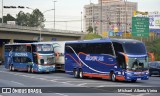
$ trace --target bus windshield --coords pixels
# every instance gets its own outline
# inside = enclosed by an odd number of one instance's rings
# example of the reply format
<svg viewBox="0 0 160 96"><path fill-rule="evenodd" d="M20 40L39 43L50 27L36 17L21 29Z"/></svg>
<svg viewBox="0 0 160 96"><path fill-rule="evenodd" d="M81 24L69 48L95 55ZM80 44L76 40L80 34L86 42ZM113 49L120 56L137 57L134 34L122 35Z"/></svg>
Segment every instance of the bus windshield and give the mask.
<svg viewBox="0 0 160 96"><path fill-rule="evenodd" d="M53 49L52 44L38 44L37 47L37 52L42 53L49 53L53 52Z"/></svg>
<svg viewBox="0 0 160 96"><path fill-rule="evenodd" d="M142 55L146 54L146 51L145 47L143 43L125 43L124 46L125 51L127 54L138 55Z"/></svg>

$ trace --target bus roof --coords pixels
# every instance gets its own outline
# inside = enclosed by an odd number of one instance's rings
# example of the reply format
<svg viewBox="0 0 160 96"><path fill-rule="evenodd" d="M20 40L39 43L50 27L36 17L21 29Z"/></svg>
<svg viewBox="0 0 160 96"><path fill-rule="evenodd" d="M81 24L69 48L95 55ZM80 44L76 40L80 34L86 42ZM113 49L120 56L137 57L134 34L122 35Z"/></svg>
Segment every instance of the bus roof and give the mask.
<svg viewBox="0 0 160 96"><path fill-rule="evenodd" d="M32 43L19 43L7 44L4 45L22 45L35 44L53 44L50 42L34 42Z"/></svg>
<svg viewBox="0 0 160 96"><path fill-rule="evenodd" d="M93 43L106 42L110 42L112 41L108 38L103 38L101 39L97 39L87 40L83 40L73 41L69 41L65 43L67 44L71 44L74 43L72 44L77 43L75 44L80 43Z"/></svg>
<svg viewBox="0 0 160 96"><path fill-rule="evenodd" d="M134 42L139 43L143 43L141 41L132 39L118 39L112 38L111 41L113 42L117 42L122 44L123 43L132 43Z"/></svg>

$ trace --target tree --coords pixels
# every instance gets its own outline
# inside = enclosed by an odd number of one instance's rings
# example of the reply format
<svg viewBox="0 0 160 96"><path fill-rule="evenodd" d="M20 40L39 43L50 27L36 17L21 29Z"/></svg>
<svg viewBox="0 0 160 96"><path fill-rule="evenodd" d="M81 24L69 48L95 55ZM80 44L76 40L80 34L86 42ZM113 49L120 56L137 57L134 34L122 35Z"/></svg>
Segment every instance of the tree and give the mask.
<svg viewBox="0 0 160 96"><path fill-rule="evenodd" d="M33 10L32 14L30 16L30 23L32 27L37 27L43 25L42 23L45 21L43 13L41 13L39 9L34 9L36 10Z"/></svg>
<svg viewBox="0 0 160 96"><path fill-rule="evenodd" d="M26 14L22 11L20 11L17 15L17 19L16 20L18 25L25 26L33 27L37 27L43 25L43 22L45 21L43 13L41 13L39 9L37 9L33 10L34 11L30 14L31 13L26 13ZM45 26L41 26L43 27Z"/></svg>
<svg viewBox="0 0 160 96"><path fill-rule="evenodd" d="M89 26L87 30L88 31L86 32L93 33L93 29L92 26Z"/></svg>
<svg viewBox="0 0 160 96"><path fill-rule="evenodd" d="M88 33L90 34L86 34L84 37L84 39L88 40L89 39L101 38L103 37L99 35L94 33Z"/></svg>
<svg viewBox="0 0 160 96"><path fill-rule="evenodd" d="M7 21L15 21L16 19L12 16L9 14L5 15L7 16L3 16L3 23L7 23Z"/></svg>
<svg viewBox="0 0 160 96"><path fill-rule="evenodd" d="M17 25L26 26L27 26L27 18L26 14L22 11L21 11L15 16L17 16L17 20L16 18Z"/></svg>

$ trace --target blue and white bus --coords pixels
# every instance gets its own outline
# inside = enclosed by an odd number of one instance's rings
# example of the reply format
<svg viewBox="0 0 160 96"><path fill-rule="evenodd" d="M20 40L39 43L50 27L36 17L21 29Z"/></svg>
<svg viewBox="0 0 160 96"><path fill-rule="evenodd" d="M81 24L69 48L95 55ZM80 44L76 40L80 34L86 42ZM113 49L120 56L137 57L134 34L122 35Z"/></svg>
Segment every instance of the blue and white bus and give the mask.
<svg viewBox="0 0 160 96"><path fill-rule="evenodd" d="M144 43L137 40L127 39L98 39L96 40L86 40L82 41L66 42L65 47L65 70L67 74L73 75L77 78L90 77L95 77L107 79L111 79L113 81L119 80L122 81L130 81L135 82L138 80L148 80L149 78L148 65L148 58L146 49Z"/></svg>
<svg viewBox="0 0 160 96"><path fill-rule="evenodd" d="M53 48L52 44L46 43L42 42L44 43L38 42L40 43L24 43L6 44L5 47L5 53L4 51L5 60L4 65L5 63L5 68L9 69L11 71L16 71L14 70L22 71L35 72L50 72L55 71L54 59L54 55Z"/></svg>

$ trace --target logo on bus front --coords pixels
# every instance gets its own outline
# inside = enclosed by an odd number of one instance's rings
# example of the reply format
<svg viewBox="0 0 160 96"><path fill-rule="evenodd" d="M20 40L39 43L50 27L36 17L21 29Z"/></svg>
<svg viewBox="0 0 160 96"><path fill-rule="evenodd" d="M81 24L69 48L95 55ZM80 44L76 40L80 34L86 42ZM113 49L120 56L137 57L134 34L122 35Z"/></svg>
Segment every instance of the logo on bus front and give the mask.
<svg viewBox="0 0 160 96"><path fill-rule="evenodd" d="M27 58L28 54L26 53L15 53L15 56L26 56Z"/></svg>

